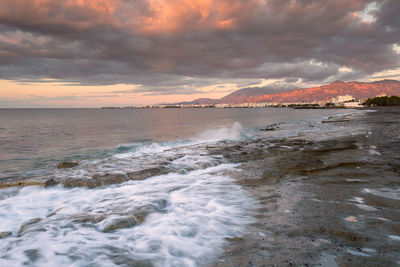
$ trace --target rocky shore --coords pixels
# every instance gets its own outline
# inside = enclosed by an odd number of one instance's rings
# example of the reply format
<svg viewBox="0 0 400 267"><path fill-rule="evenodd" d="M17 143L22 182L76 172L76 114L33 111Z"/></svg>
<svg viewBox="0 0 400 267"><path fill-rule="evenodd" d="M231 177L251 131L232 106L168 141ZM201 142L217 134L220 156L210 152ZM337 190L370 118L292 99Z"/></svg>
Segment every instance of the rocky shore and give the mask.
<svg viewBox="0 0 400 267"><path fill-rule="evenodd" d="M224 255L210 266L396 266L400 264L400 156L400 108L382 108L358 118L334 118L328 122L337 124L337 127L351 127L358 125L365 129L365 133L318 141L298 138L291 138L266 142L246 142L226 148L211 148L211 153L223 154L230 161L241 162L240 172L236 173L237 182L248 189L259 201L259 206L250 210L258 220L248 228L249 232L246 236L228 240Z"/></svg>
<svg viewBox="0 0 400 267"><path fill-rule="evenodd" d="M118 184L131 180L142 180L148 178L152 176L160 175L168 173L168 169L162 166L155 166L146 168L136 171L125 173L107 173L103 174L97 173L93 175L89 178L66 178L58 179L54 177L42 177L24 178L0 181L0 189L5 188L17 187L36 186L40 186L45 188L51 186L60 184L64 187L68 188L75 187L85 187L92 188L101 187L109 185ZM60 162L59 166L69 166L71 167L64 167L58 169L63 169L72 168L79 165L77 164L71 165L70 162Z"/></svg>
<svg viewBox="0 0 400 267"><path fill-rule="evenodd" d="M316 130L311 134L303 133L293 137L277 138L268 138L268 134L281 130L281 125L274 124L260 130L267 135L254 140L217 143L199 147L198 153L209 155L217 161L211 164L205 161L199 168L205 168L224 163L237 163L237 167L227 172L241 187L246 189L259 204L243 203L243 207L255 220L248 227L245 235L226 239L225 252L208 267L231 266L394 266L400 265L400 153L400 107L379 108L360 116L345 115L322 120L320 126L332 126L343 134L321 135ZM137 170L124 173L95 173L87 177L66 177L62 178L48 177L0 181L0 188L34 186L46 187L60 185L64 187L85 187L91 189L125 182L129 180L140 180L159 175L189 171L171 163L175 159L183 156L176 153L175 158L167 159L146 165ZM164 201L154 205L144 205L123 217L110 218L100 215L83 214L73 218L73 222L88 226L97 225L98 231L109 233L116 230L134 227L143 223L150 214L165 212L168 203ZM37 218L23 224L17 236L40 230L45 223ZM60 171L82 167L80 162L62 162L57 166ZM130 260L123 263L131 262L135 266L153 266L151 261ZM11 236L11 232L0 232L0 240Z"/></svg>

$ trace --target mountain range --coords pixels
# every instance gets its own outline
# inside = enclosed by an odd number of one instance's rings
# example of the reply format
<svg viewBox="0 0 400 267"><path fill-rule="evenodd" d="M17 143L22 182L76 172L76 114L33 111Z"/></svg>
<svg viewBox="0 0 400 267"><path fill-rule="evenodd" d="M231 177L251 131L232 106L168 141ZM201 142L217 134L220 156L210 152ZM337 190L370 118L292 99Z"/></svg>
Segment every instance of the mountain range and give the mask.
<svg viewBox="0 0 400 267"><path fill-rule="evenodd" d="M382 94L400 96L400 81L394 80L380 80L382 81L368 82L360 82L354 81L348 82L336 81L330 84L326 85L309 88L297 88L299 87L285 85L274 88L274 86L258 87L251 87L240 89L226 96L219 99L200 98L190 102L179 103L182 104L217 104L221 103L225 104L246 103L294 103L327 101L332 98L341 95L351 95L357 99L364 99L376 96Z"/></svg>

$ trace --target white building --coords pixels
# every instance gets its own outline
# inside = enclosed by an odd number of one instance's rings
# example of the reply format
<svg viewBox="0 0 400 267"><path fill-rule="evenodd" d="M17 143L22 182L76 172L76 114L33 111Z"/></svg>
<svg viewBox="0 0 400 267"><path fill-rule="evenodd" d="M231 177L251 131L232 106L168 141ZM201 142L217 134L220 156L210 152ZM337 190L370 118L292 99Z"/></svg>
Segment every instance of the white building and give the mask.
<svg viewBox="0 0 400 267"><path fill-rule="evenodd" d="M363 107L362 103L360 102L345 102L347 103L343 103L342 105L347 108L354 108Z"/></svg>
<svg viewBox="0 0 400 267"><path fill-rule="evenodd" d="M334 98L331 99L330 102L336 104L334 105L339 105L344 103L346 102L355 101L354 97L350 95L344 95L342 96L338 96Z"/></svg>

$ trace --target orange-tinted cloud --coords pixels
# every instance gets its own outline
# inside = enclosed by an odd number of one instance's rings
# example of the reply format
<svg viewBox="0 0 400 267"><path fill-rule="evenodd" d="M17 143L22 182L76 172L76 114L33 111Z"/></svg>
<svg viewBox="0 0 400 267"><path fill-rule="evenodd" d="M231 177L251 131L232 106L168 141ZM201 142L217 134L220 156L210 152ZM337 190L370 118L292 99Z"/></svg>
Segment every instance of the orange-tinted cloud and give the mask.
<svg viewBox="0 0 400 267"><path fill-rule="evenodd" d="M255 7L255 1L229 1L223 0L219 1L205 0L148 0L150 13L138 21L134 21L136 29L142 32L149 33L162 33L179 32L192 30L211 29L229 29L235 26L234 22L238 19L239 14Z"/></svg>
<svg viewBox="0 0 400 267"><path fill-rule="evenodd" d="M5 0L0 0L0 19L8 22L12 24L41 25L45 24L50 25L62 25L82 30L101 24L112 23L114 13L120 4L120 0L115 1L105 0L28 0L15 0L11 1Z"/></svg>
<svg viewBox="0 0 400 267"><path fill-rule="evenodd" d="M55 80L72 85L103 85L125 84L136 85L149 94L172 94L195 93L197 88L225 83L248 84L260 79L300 80L304 82L323 83L338 79L362 79L376 73L400 68L399 54L393 49L398 42L400 4L398 0L379 1L374 9L368 8L375 0L170 0L0 0L0 79L27 82ZM375 18L369 23L364 23L360 14L366 14Z"/></svg>
<svg viewBox="0 0 400 267"><path fill-rule="evenodd" d="M0 19L11 22L25 23L31 25L44 24L63 25L82 30L103 25L111 25L138 33L149 34L160 34L182 32L203 29L233 29L238 21L252 15L253 11L260 7L260 0L237 0L233 1L227 0L141 0L130 2L119 0L15 0L11 2L7 0L0 0ZM16 20L23 17L23 22Z"/></svg>

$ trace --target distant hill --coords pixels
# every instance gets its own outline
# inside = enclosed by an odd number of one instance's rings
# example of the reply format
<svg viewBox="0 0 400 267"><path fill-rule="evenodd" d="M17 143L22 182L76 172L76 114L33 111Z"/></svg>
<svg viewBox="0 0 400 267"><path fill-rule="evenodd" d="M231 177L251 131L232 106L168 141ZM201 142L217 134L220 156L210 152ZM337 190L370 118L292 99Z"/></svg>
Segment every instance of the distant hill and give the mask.
<svg viewBox="0 0 400 267"><path fill-rule="evenodd" d="M393 95L400 96L400 81L394 80L380 80L382 81L370 82L371 83L353 81L349 82L336 81L330 84L316 87L300 89L287 86L281 86L275 87L271 86L263 87L251 87L238 90L220 99L213 99L205 98L197 99L191 102L185 102L185 104L207 104L230 103L248 103L246 102L267 103L288 103L311 102L325 101L340 95L351 95L357 99L366 99L381 94Z"/></svg>
<svg viewBox="0 0 400 267"><path fill-rule="evenodd" d="M203 104L207 105L211 104L215 104L219 103L219 99L204 98L200 98L189 102L180 102L175 104L179 104L182 105L193 104Z"/></svg>
<svg viewBox="0 0 400 267"><path fill-rule="evenodd" d="M331 98L341 95L351 95L357 99L363 99L376 96L380 94L395 95L400 95L400 82L395 80L383 80L370 83L358 82L346 82L336 81L328 85L316 87L283 92L276 94L259 96L253 99L254 102L274 102L278 103L291 102L312 102L329 100Z"/></svg>
<svg viewBox="0 0 400 267"><path fill-rule="evenodd" d="M299 87L291 85L268 85L270 86L260 87L251 87L240 89L218 100L218 103L237 103L256 102L254 101L250 101L251 99L255 99L262 96L267 95L273 95L279 92L286 91L291 91L295 89L299 89Z"/></svg>

